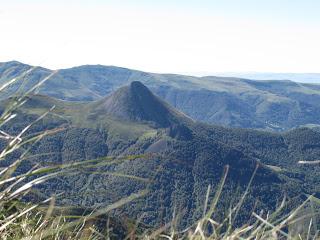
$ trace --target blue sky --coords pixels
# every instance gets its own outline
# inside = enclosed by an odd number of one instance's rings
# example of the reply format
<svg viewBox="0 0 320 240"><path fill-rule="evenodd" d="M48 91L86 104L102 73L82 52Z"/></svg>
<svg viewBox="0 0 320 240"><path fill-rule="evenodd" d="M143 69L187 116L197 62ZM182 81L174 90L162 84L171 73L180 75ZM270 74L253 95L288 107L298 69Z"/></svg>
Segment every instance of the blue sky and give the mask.
<svg viewBox="0 0 320 240"><path fill-rule="evenodd" d="M184 1L164 0L160 1L106 0L51 1L47 0L0 0L0 27L1 31L0 46L0 61L17 60L36 65L42 65L52 68L61 68L84 64L94 64L115 65L157 72L180 72L187 73L236 71L277 72L320 72L318 65L318 56L320 56L320 1L310 0L212 0Z"/></svg>

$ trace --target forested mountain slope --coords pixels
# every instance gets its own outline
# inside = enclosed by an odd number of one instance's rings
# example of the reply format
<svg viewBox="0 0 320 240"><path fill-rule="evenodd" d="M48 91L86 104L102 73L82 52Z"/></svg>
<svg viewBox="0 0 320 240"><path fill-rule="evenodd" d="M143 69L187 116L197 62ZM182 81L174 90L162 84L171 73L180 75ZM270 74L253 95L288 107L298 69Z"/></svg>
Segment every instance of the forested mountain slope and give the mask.
<svg viewBox="0 0 320 240"><path fill-rule="evenodd" d="M237 221L242 221L251 214L254 206L257 208L272 209L286 196L294 203L306 194L319 193L318 183L320 179L319 168L310 169L297 164L297 160L315 160L320 154L320 132L307 128L297 129L282 134L240 129L233 129L197 123L169 105L153 94L140 82L133 82L99 101L85 103L74 103L39 95L31 96L22 109L20 109L14 123L4 130L11 132L17 132L54 105L55 109L44 119L32 128L31 132L38 132L45 129L58 129L44 138L33 147L31 153L36 155L27 159L20 171L25 171L35 164L55 166L60 164L93 160L65 176L60 176L43 184L38 193L38 197L45 197L55 193L64 193L58 200L58 204L93 207L104 206L131 194L143 190L148 190L146 195L118 210L113 214L134 217L142 216L143 222L157 225L170 221L174 212L179 213L179 223L184 226L193 222L202 215L207 189L211 187L210 200L217 189L226 166L230 167L219 207L220 214L237 204L258 164L259 166L245 204ZM2 102L0 109L4 109L10 99ZM10 163L9 159L1 165ZM159 110L154 112L154 106Z"/></svg>

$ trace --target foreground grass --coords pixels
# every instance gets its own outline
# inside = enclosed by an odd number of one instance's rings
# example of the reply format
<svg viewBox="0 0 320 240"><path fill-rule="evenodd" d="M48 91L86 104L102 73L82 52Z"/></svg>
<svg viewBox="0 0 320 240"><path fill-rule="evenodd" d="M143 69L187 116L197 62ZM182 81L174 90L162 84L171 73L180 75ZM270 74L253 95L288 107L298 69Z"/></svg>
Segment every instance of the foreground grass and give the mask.
<svg viewBox="0 0 320 240"><path fill-rule="evenodd" d="M219 222L215 218L215 213L225 181L228 175L228 167L226 167L225 172L214 198L209 202L210 186L208 189L202 218L189 227L181 231L176 228L177 224L176 219L157 229L139 228L139 220L131 222L117 222L118 220L109 218L107 213L149 193L143 190L104 208L94 210L85 214L73 214L67 209L62 210L55 205L57 195L38 203L22 201L21 199L29 193L37 185L47 180L68 172L81 164L89 163L85 161L66 165L42 168L35 167L25 174L17 174L16 169L29 153L30 147L52 131L59 131L59 129L44 132L31 137L25 137L25 133L35 124L47 115L47 111L16 135L12 135L0 130L0 136L7 144L0 152L0 161L5 160L7 156L18 150L22 152L17 159L7 167L0 169L0 238L4 240L15 239L196 239L307 239L318 239L318 224L315 219L318 214L317 210L305 211L310 204L319 204L319 200L312 196L307 196L306 200L298 207L284 214L284 210L286 201L284 200L273 213L266 212L252 213L252 218L242 226L236 226L234 223L245 200L253 178L249 182L248 187L237 205L231 208L223 220ZM28 95L34 91L45 81L51 78L51 74L33 88L14 98L0 117L0 129L5 124L9 124L15 116L15 111L25 103ZM26 72L17 78L10 81L5 85L0 87L0 92L16 82L22 80ZM89 160L90 163L99 160ZM121 176L130 178L135 176Z"/></svg>

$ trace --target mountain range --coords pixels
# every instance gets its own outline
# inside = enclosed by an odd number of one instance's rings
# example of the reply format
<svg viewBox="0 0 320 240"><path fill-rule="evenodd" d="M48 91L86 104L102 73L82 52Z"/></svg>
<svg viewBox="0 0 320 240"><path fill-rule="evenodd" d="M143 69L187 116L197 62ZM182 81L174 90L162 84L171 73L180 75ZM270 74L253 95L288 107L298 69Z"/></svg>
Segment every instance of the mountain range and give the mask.
<svg viewBox="0 0 320 240"><path fill-rule="evenodd" d="M292 205L303 200L306 194L320 194L319 181L320 181L319 166L310 167L297 164L301 160L316 161L320 153L320 133L317 129L307 128L298 128L282 133L267 132L255 130L230 128L197 122L175 108L153 93L141 82L133 81L128 85L121 87L106 96L93 101L79 102L62 100L42 95L31 95L23 107L17 111L17 116L12 124L3 126L4 131L14 134L18 132L53 106L56 106L51 113L32 127L29 134L57 129L37 143L30 150L31 156L25 160L19 171L27 171L35 165L46 166L54 166L62 164L83 162L82 167L76 168L67 175L56 178L42 184L38 189L36 197L45 198L54 194L64 194L56 201L62 206L100 207L107 205L136 192L147 190L146 195L115 211L115 216L128 216L136 219L140 217L144 223L152 225L162 225L170 221L176 212L180 226L187 226L202 216L208 187L210 189L209 200L213 198L224 172L228 172L217 214L217 219L239 202L253 175L253 181L245 203L240 212L237 221L243 222L250 216L252 211L261 209L272 210L286 197ZM12 98L0 102L0 110L3 111ZM5 141L0 140L0 149L5 146ZM11 162L9 157L1 166Z"/></svg>
<svg viewBox="0 0 320 240"><path fill-rule="evenodd" d="M320 124L320 84L299 83L288 80L263 81L226 77L198 77L170 74L157 74L110 66L94 65L86 65L67 69L58 70L53 77L40 87L39 93L59 99L71 101L91 101L100 100L109 95L116 90L134 81L139 81L145 85L154 93L174 107L197 121L231 127L250 128L277 131L283 131L302 126L316 126ZM38 66L9 88L6 94L1 95L2 99L9 97L18 90L29 88L54 71L47 69ZM28 65L13 61L13 62L0 63L0 85L32 68Z"/></svg>
<svg viewBox="0 0 320 240"><path fill-rule="evenodd" d="M319 84L320 82L320 73L282 73L262 72L223 72L219 73L216 73L216 75L226 77L236 77L259 80L289 80L302 83L310 83Z"/></svg>

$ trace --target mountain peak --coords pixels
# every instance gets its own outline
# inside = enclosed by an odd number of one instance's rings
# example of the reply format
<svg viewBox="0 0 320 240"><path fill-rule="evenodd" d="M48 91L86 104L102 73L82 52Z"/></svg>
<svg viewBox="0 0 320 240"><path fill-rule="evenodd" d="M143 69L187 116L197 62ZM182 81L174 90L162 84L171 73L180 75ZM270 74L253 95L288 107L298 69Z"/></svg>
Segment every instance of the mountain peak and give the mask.
<svg viewBox="0 0 320 240"><path fill-rule="evenodd" d="M144 101L151 100L151 99L155 100L156 97L145 85L138 81L132 81L129 86L124 87L124 89L127 88L127 92L125 92L135 98L135 100ZM156 100L160 101L162 100L158 99Z"/></svg>
<svg viewBox="0 0 320 240"><path fill-rule="evenodd" d="M150 91L145 85L138 81L135 81L131 82L129 86L131 90L146 91L150 92L151 93Z"/></svg>
<svg viewBox="0 0 320 240"><path fill-rule="evenodd" d="M165 102L156 96L144 85L140 81L135 81L130 83L130 85L121 88L109 96L96 103L96 105L93 112L106 114L119 119L124 120L142 122L148 122L153 124L157 127L168 127L178 123L183 119L189 119L171 107Z"/></svg>

